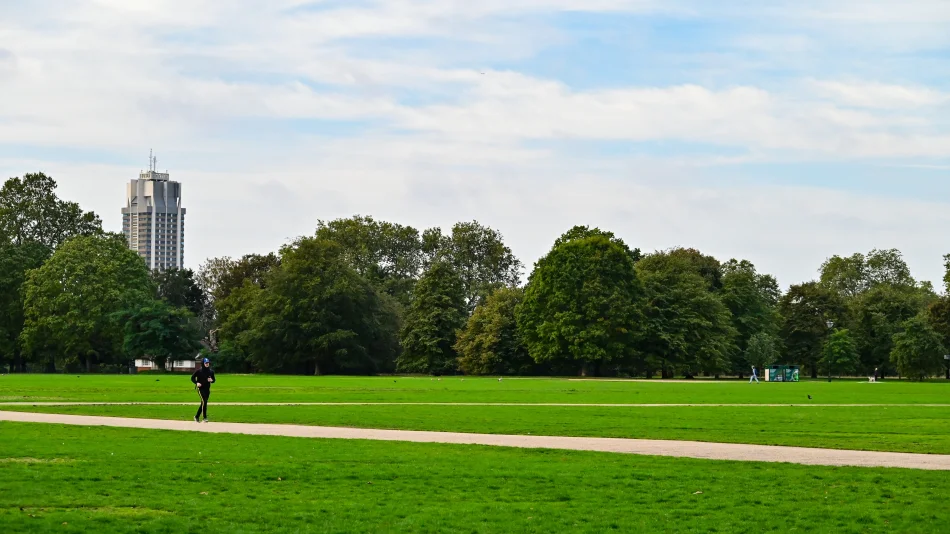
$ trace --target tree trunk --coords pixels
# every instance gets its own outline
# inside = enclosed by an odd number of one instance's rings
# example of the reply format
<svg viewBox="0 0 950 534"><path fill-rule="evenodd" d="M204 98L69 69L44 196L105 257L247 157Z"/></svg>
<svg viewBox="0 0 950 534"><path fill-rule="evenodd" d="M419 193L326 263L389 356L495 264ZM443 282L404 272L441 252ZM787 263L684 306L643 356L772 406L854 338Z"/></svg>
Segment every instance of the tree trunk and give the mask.
<svg viewBox="0 0 950 534"><path fill-rule="evenodd" d="M47 362L46 369L45 373L56 373L55 361L54 357L50 356Z"/></svg>

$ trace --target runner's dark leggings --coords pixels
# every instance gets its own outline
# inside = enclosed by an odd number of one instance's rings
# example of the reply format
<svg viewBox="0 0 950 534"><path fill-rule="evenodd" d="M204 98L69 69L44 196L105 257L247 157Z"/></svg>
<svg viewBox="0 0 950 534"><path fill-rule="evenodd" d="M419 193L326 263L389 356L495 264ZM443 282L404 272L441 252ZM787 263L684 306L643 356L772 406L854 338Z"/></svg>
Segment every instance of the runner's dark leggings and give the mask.
<svg viewBox="0 0 950 534"><path fill-rule="evenodd" d="M207 420L207 402L210 395L210 389L205 389L199 388L198 391L200 396L202 400L195 417L200 417L203 413L203 418Z"/></svg>

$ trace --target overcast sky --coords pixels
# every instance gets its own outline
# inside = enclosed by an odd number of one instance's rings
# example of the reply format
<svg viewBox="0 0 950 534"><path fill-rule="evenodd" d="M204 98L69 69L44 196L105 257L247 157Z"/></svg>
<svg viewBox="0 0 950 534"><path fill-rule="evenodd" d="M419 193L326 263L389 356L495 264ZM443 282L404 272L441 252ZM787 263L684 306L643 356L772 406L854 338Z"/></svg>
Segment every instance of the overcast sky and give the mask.
<svg viewBox="0 0 950 534"><path fill-rule="evenodd" d="M600 225L645 251L692 246L723 259L745 257L786 285L812 279L826 256L895 247L903 251L916 277L936 281L942 277L941 255L950 251L950 6L948 0L383 0L71 0L0 1L0 177L44 170L59 182L61 195L99 213L108 229L120 231L126 182L147 166L149 148L155 148L159 168L184 185L187 266L197 267L206 257L272 251L294 236L312 233L316 220L362 214L423 228L474 219L500 230L517 255L530 266L560 234L574 224Z"/></svg>

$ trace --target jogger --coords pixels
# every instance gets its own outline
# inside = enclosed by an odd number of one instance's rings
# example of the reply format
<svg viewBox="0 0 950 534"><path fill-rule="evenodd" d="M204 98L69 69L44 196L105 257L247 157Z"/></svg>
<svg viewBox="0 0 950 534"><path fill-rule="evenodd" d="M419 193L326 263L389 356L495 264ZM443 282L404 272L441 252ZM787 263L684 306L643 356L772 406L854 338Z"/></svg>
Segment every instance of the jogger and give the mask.
<svg viewBox="0 0 950 534"><path fill-rule="evenodd" d="M191 380L196 387L201 401L201 403L194 417L195 422L199 422L199 417L203 417L203 421L207 422L207 405L210 394L211 385L215 380L215 376L214 372L211 368L209 359L204 358L200 367L191 375Z"/></svg>
<svg viewBox="0 0 950 534"><path fill-rule="evenodd" d="M752 375L749 382L750 384L754 381L753 380L757 383L759 383L759 381L757 377L757 372L755 367L753 365L752 370Z"/></svg>

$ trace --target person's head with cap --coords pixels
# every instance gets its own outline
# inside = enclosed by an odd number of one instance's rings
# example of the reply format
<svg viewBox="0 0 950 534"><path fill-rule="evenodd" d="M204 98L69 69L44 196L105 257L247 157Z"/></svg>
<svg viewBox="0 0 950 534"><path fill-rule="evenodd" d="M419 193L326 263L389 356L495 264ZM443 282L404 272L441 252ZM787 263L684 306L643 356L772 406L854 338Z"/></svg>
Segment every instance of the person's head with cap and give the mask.
<svg viewBox="0 0 950 534"><path fill-rule="evenodd" d="M210 366L210 361L208 358L204 358L202 361L203 366L208 367Z"/></svg>

